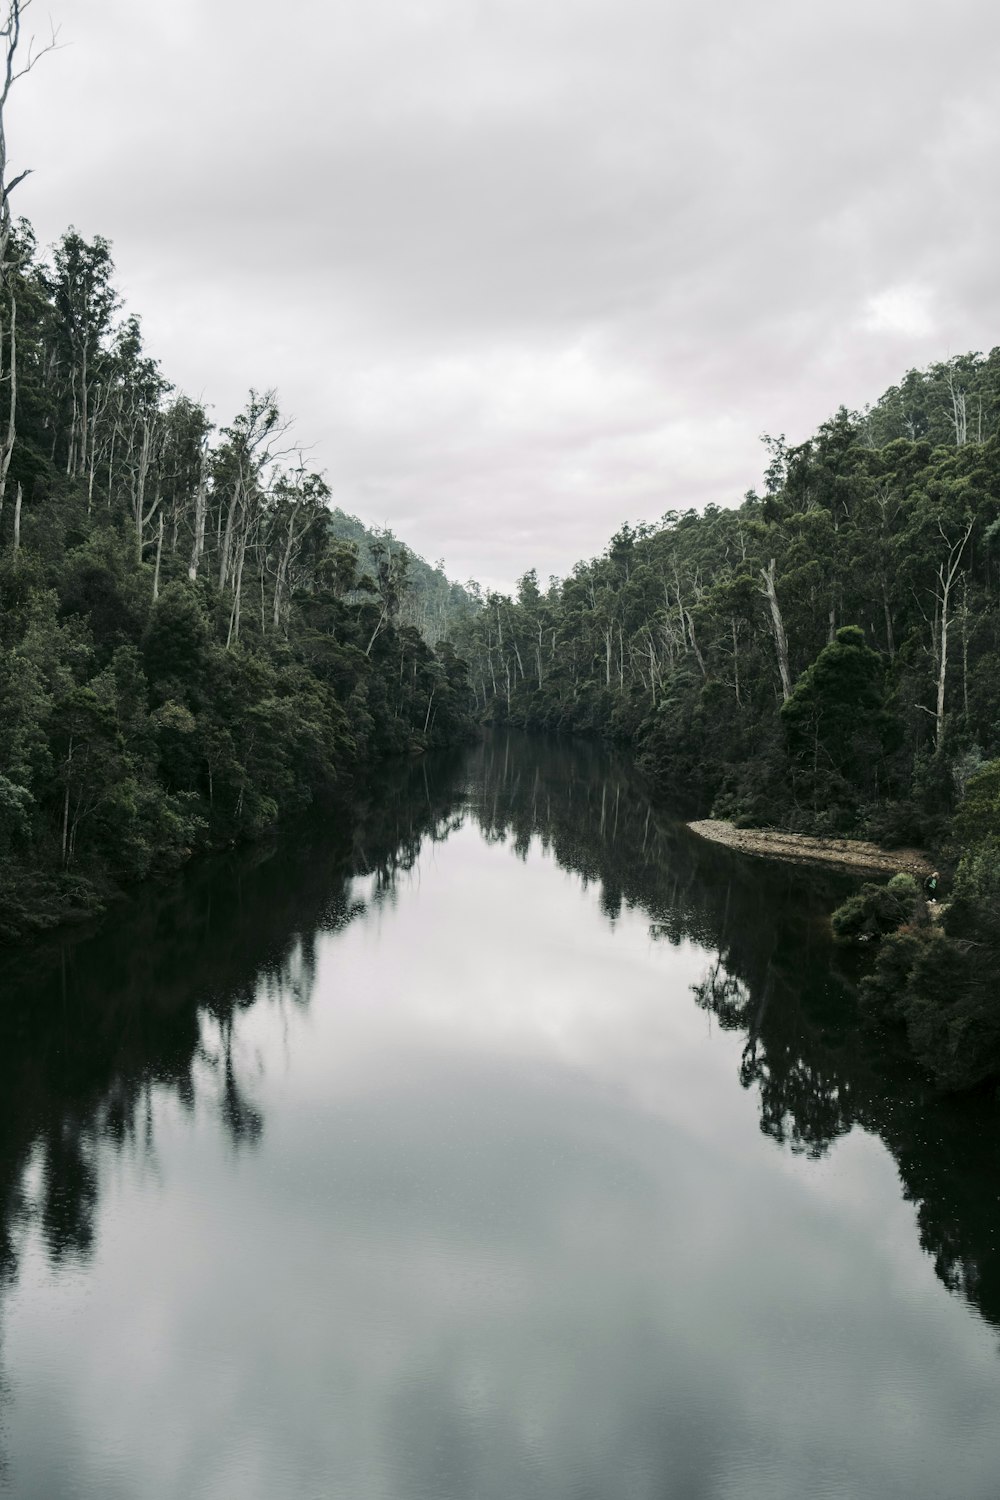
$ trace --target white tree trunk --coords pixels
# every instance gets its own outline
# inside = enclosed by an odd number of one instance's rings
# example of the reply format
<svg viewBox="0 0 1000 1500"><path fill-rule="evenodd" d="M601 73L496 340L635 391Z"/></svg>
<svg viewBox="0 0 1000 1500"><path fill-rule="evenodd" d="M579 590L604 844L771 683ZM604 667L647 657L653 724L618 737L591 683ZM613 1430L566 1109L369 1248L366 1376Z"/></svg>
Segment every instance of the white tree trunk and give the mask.
<svg viewBox="0 0 1000 1500"><path fill-rule="evenodd" d="M764 586L763 592L768 601L770 609L783 696L783 701L787 702L791 695L791 683L787 639L776 591L775 578L776 560L771 558L767 569L760 570Z"/></svg>
<svg viewBox="0 0 1000 1500"><path fill-rule="evenodd" d="M17 307L15 292L12 285L10 295L9 365L8 370L9 402L7 427L0 450L0 509L4 499L8 474L15 443L16 429L17 371L16 323Z"/></svg>
<svg viewBox="0 0 1000 1500"><path fill-rule="evenodd" d="M219 582L220 591L224 589L228 580L230 559L234 527L237 513L240 507L242 499L242 483L238 483L228 509L225 530L222 540L221 547Z"/></svg>
<svg viewBox="0 0 1000 1500"><path fill-rule="evenodd" d="M243 528L239 542L234 584L234 599L230 619L226 645L227 650L238 641L240 628L241 602L242 581L247 541L247 529Z"/></svg>
<svg viewBox="0 0 1000 1500"><path fill-rule="evenodd" d="M195 497L194 535L188 575L193 582L197 576L201 557L204 552L207 508L206 465L206 453L203 447L201 458L199 481Z"/></svg>
<svg viewBox="0 0 1000 1500"><path fill-rule="evenodd" d="M692 618L690 612L685 609L685 615L690 642L700 669L703 679L707 680L708 675L706 665L696 639L695 631Z"/></svg>
<svg viewBox="0 0 1000 1500"><path fill-rule="evenodd" d="M938 674L935 720L935 749L938 753L942 748L945 725L945 712L948 653L949 612L951 593L964 550L974 525L974 520L970 520L962 537L950 546L947 562L939 564L937 597L941 612L940 626ZM939 527L943 538L947 541L943 528Z"/></svg>
<svg viewBox="0 0 1000 1500"><path fill-rule="evenodd" d="M159 522L153 586L152 597L153 603L157 601L158 597L164 530L164 516L161 510L159 518Z"/></svg>

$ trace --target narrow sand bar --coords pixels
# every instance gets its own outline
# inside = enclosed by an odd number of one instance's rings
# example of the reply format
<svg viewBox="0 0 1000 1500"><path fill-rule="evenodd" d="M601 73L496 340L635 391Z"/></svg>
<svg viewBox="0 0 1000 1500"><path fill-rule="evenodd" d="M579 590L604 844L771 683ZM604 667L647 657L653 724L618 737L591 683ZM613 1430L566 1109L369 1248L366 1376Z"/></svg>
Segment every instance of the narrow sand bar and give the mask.
<svg viewBox="0 0 1000 1500"><path fill-rule="evenodd" d="M814 837L768 829L745 829L723 820L703 820L688 823L687 827L696 835L744 853L801 864L827 864L867 874L890 876L903 870L921 879L932 871L932 864L924 852L910 848L887 850L867 841Z"/></svg>

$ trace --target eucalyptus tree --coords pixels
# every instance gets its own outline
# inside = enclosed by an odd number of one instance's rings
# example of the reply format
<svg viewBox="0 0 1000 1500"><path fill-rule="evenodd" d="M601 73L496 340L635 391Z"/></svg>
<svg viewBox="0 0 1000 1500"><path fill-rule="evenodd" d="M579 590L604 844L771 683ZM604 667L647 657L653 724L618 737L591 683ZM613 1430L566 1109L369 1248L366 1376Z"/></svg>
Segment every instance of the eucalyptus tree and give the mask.
<svg viewBox="0 0 1000 1500"><path fill-rule="evenodd" d="M191 556L203 549L207 500L207 459L210 424L203 406L183 396L177 396L161 414L159 454L159 491L161 496L158 530L157 566L153 592L154 600L158 595L159 564L166 522L170 525L169 549L171 555L178 553L182 531L191 533ZM190 578L197 575L197 562L192 573L189 562L188 571Z"/></svg>
<svg viewBox="0 0 1000 1500"><path fill-rule="evenodd" d="M18 301L17 294L21 262L18 237L13 234L11 195L32 170L27 167L12 176L9 170L7 135L7 110L13 86L31 71L40 57L56 46L56 33L52 33L49 42L39 47L29 40L26 52L22 42L22 22L33 0L7 0L6 11L0 24L0 40L3 50L2 81L0 85L0 381L4 386L5 420L0 427L0 512L2 508L17 432L18 357L17 352ZM15 537L19 532L21 489L19 485L15 523Z"/></svg>
<svg viewBox="0 0 1000 1500"><path fill-rule="evenodd" d="M857 625L882 658L894 714L907 733L892 752L877 745L841 766L825 751L815 770L852 785L843 806L856 805L860 818L899 795L901 837L921 838L920 818L941 817L954 802L954 757L1000 754L996 662L1000 649L1000 453L996 433L1000 410L1000 349L911 373L867 413L838 412L797 448L771 439L764 493L729 511L669 512L655 528L621 527L600 557L579 563L547 598L544 613L534 574L524 574L514 600L496 594L456 638L471 662L478 703L487 717L609 734L632 742L664 782L691 781L729 813L778 821L819 815L826 795L817 783L800 803L802 744L782 731L781 703L804 702L798 683L827 648L846 649L837 632Z"/></svg>
<svg viewBox="0 0 1000 1500"><path fill-rule="evenodd" d="M107 367L113 391L107 414L111 429L106 445L107 503L110 508L120 496L131 514L137 561L142 561L150 523L158 519L163 493L162 450L166 434L163 403L171 389L156 360L145 354L139 320L130 316L116 332Z"/></svg>
<svg viewBox="0 0 1000 1500"><path fill-rule="evenodd" d="M274 389L259 393L251 388L246 405L229 426L220 430L224 440L212 457L212 483L215 508L219 591L231 595L226 642L227 648L239 640L246 553L259 544L271 485L276 480L278 463L293 449L288 437L290 423L281 417Z"/></svg>
<svg viewBox="0 0 1000 1500"><path fill-rule="evenodd" d="M392 538L391 534L376 535L370 546L375 567L374 592L377 597L377 615L365 649L365 655L370 656L377 638L397 617L408 586L409 564L410 560L408 550Z"/></svg>
<svg viewBox="0 0 1000 1500"><path fill-rule="evenodd" d="M113 282L114 267L109 241L98 235L89 244L73 227L65 233L55 249L51 277L51 295L54 312L55 351L60 373L62 440L65 452L65 472L70 478L84 475L92 465L97 413L94 407L108 374L103 369L113 317L120 303Z"/></svg>
<svg viewBox="0 0 1000 1500"><path fill-rule="evenodd" d="M288 594L294 589L301 568L306 558L310 541L318 545L321 535L321 522L326 517L330 490L322 476L299 468L294 474L278 476L272 488L268 547L262 551L262 566L267 565L272 576L271 625L278 632L286 615Z"/></svg>

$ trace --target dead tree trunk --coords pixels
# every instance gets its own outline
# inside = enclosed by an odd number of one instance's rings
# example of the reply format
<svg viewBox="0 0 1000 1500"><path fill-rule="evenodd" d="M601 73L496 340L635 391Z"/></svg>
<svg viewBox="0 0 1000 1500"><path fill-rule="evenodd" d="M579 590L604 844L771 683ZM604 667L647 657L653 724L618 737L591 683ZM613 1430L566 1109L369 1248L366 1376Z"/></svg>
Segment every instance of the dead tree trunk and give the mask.
<svg viewBox="0 0 1000 1500"><path fill-rule="evenodd" d="M55 46L56 38L53 32L50 42L36 51L30 43L24 65L17 68L17 57L23 13L29 8L32 0L8 0L5 17L0 27L0 36L3 42L3 59L0 89L0 301L10 309L10 327L8 349L8 419L0 446L0 506L2 502L16 436L17 355L16 342L16 283L18 263L11 249L12 221L10 198L13 191L30 173L31 168L23 170L13 178L8 177L6 129L6 108L13 85L30 71L39 58Z"/></svg>
<svg viewBox="0 0 1000 1500"><path fill-rule="evenodd" d="M280 624L282 599L295 539L295 513L293 509L289 516L287 536L279 560L275 579L272 616L273 629L277 632Z"/></svg>
<svg viewBox="0 0 1000 1500"><path fill-rule="evenodd" d="M157 601L158 597L164 530L164 516L161 509L159 522L152 597L153 603Z"/></svg>
<svg viewBox="0 0 1000 1500"><path fill-rule="evenodd" d="M961 538L950 545L947 560L939 564L936 596L940 609L940 625L938 675L935 720L935 751L940 752L943 742L945 722L946 685L948 658L948 636L950 621L949 609L952 590L964 550L974 526L974 520L970 520ZM942 537L948 544L948 537L939 525Z"/></svg>
<svg viewBox="0 0 1000 1500"><path fill-rule="evenodd" d="M742 708L740 688L738 634L736 618L733 618L731 622L733 649L734 683L736 702L738 706Z"/></svg>
<svg viewBox="0 0 1000 1500"><path fill-rule="evenodd" d="M771 558L767 569L760 570L764 586L763 592L769 604L779 669L782 687L783 701L787 702L792 694L787 639L776 591L775 578L776 560Z"/></svg>
<svg viewBox="0 0 1000 1500"><path fill-rule="evenodd" d="M704 659L696 638L694 625L690 611L686 610L684 612L691 646L695 655L703 679L707 681L708 673Z"/></svg>
<svg viewBox="0 0 1000 1500"><path fill-rule="evenodd" d="M236 486L228 508L225 529L221 543L219 582L220 591L224 589L228 580L234 528L238 512L242 508L243 490L242 480Z"/></svg>
<svg viewBox="0 0 1000 1500"><path fill-rule="evenodd" d="M155 496L149 510L145 512L145 492L152 459L153 437L155 418L143 417L142 438L134 496L134 515L136 534L137 560L142 562L143 543L145 526L151 521L159 505L159 493Z"/></svg>
<svg viewBox="0 0 1000 1500"><path fill-rule="evenodd" d="M947 383L952 405L952 420L954 428L956 447L962 447L968 442L968 423L966 394L964 390L956 386L953 370L948 372Z"/></svg>
<svg viewBox="0 0 1000 1500"><path fill-rule="evenodd" d="M234 579L234 598L230 618L226 644L227 650L238 641L240 632L242 583L249 527L244 525L241 533L237 551Z"/></svg>
<svg viewBox="0 0 1000 1500"><path fill-rule="evenodd" d="M8 349L8 366L6 379L8 387L8 418L0 449L0 510L5 496L7 479L14 448L16 435L17 371L16 321L17 313L17 303L13 280L13 267L8 267L5 262L2 273L7 280L9 270L11 283L9 294L10 322ZM2 329L0 329L0 365L2 365ZM0 368L0 379L2 379L2 368ZM0 239L4 238L0 230Z"/></svg>
<svg viewBox="0 0 1000 1500"><path fill-rule="evenodd" d="M197 576L201 557L204 551L207 509L206 450L203 444L201 455L199 478L195 499L194 533L191 557L188 570L188 576L193 582Z"/></svg>

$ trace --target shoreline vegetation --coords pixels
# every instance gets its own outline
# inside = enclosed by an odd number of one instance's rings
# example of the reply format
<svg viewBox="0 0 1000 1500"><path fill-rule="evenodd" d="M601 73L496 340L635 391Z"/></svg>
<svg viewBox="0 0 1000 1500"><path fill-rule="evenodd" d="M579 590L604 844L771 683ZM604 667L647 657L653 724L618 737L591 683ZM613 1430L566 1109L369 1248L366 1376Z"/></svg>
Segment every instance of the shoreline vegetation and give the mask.
<svg viewBox="0 0 1000 1500"><path fill-rule="evenodd" d="M869 942L861 993L871 1025L903 1031L915 1056L943 1089L960 1090L1000 1079L1000 1002L995 979L1000 963L1000 346L909 371L862 412L841 408L802 443L766 435L764 484L732 506L666 512L658 523L622 524L603 552L544 584L529 570L511 595L488 592L481 610L454 632L481 719L514 727L596 735L629 748L658 798L712 823L699 830L749 852L815 860L891 881L859 891L860 908L833 927L839 941ZM928 911L919 884L921 851L947 872L948 899Z"/></svg>
<svg viewBox="0 0 1000 1500"><path fill-rule="evenodd" d="M228 424L215 427L206 404L179 393L146 347L140 317L124 309L108 239L69 230L41 251L29 220L13 218L10 196L27 173L10 174L5 113L10 91L47 51L20 33L30 0L7 0L1 27L7 87L0 89L0 944L100 914L121 893L185 864L192 856L249 841L324 797L349 802L376 763L468 737L473 725L466 667L445 636L478 601L402 545L389 530L373 531L338 509L271 390L253 390Z"/></svg>
<svg viewBox="0 0 1000 1500"><path fill-rule="evenodd" d="M925 852L911 848L885 849L869 841L810 836L768 828L738 828L731 821L719 819L689 821L685 827L700 837L745 854L800 864L833 865L852 873L889 876L902 872L922 879L931 874L933 864Z"/></svg>
<svg viewBox="0 0 1000 1500"><path fill-rule="evenodd" d="M5 225L7 252L0 265L0 563L0 943L14 943L50 928L88 920L140 882L170 873L196 855L251 840L322 799L349 809L374 767L389 759L466 740L475 727L465 664L445 636L476 605L474 596L411 552L388 530L373 530L334 508L324 476L311 470L273 391L253 391L228 425L213 428L206 407L176 392L144 345L138 317L122 314L109 243L68 230L48 253L40 252L28 222Z"/></svg>
<svg viewBox="0 0 1000 1500"><path fill-rule="evenodd" d="M273 390L251 390L242 410L216 429L205 406L178 392L145 346L139 317L123 311L108 240L70 230L43 252L28 221L12 219L3 115L0 99L0 943L97 911L108 899L201 853L251 839L330 793L347 799L382 760L463 740L477 722L600 737L629 747L656 792L735 826L745 847L763 842L864 840L881 849L928 849L954 874L947 911L933 924L907 920L907 892L892 896L896 930L879 917L878 961L861 987L879 1024L904 1027L915 1052L947 1088L1000 1078L1000 768L1000 347L911 371L861 413L840 409L802 444L767 436L764 484L733 507L667 512L658 524L622 525L601 555L542 585L532 568L510 596L451 583L395 539L333 509L325 477L312 471ZM19 0L10 0L7 71L18 43Z"/></svg>

